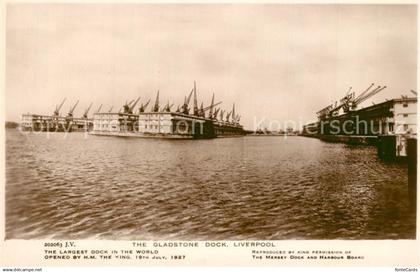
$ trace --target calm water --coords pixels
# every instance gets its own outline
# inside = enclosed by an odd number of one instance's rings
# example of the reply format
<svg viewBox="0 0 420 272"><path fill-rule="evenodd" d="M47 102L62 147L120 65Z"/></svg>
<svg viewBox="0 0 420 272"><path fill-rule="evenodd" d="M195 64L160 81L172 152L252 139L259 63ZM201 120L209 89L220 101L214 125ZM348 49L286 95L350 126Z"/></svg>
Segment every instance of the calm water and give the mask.
<svg viewBox="0 0 420 272"><path fill-rule="evenodd" d="M409 210L406 166L392 163L383 163L376 158L376 149L369 147L351 147L340 144L331 144L304 137L249 137L193 141L187 140L132 139L126 138L91 136L85 139L82 133L72 133L63 138L63 134L35 134L23 135L15 130L6 130L6 238L32 239L36 238L91 239L319 239L388 239L415 238L415 216Z"/></svg>

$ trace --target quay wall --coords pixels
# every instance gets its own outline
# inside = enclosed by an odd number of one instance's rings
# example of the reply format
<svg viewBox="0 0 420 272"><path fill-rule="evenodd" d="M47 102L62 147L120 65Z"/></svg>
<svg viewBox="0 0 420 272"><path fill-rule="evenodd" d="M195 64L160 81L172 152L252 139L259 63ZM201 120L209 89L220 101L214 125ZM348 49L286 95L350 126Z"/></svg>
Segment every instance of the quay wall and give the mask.
<svg viewBox="0 0 420 272"><path fill-rule="evenodd" d="M376 146L378 138L377 136L372 136L350 135L320 135L318 134L314 135L302 134L301 136L316 138L317 138L323 141L335 143L342 143L354 145L363 145Z"/></svg>

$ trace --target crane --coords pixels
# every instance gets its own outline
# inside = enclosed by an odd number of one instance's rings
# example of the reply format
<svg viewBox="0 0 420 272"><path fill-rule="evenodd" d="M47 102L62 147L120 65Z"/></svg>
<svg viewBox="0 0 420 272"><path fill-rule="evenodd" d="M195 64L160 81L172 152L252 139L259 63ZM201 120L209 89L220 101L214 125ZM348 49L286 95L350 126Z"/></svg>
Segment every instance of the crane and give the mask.
<svg viewBox="0 0 420 272"><path fill-rule="evenodd" d="M214 103L214 95L213 93L212 100L210 106L204 107L202 102L199 109L197 103L196 90L195 92L196 86L194 81L194 87L193 91L194 95L194 115L202 117L205 117L205 112L208 110L210 110L209 114L209 118L213 118L213 111L214 107L222 103L223 102Z"/></svg>
<svg viewBox="0 0 420 272"><path fill-rule="evenodd" d="M143 106L143 102L141 105L139 109L139 113L140 111L141 113L145 111L145 109L149 104L151 100L150 98Z"/></svg>
<svg viewBox="0 0 420 272"><path fill-rule="evenodd" d="M411 92L416 96L417 96L417 92L413 90L410 90L410 92Z"/></svg>
<svg viewBox="0 0 420 272"><path fill-rule="evenodd" d="M111 112L113 108L113 106L111 106L108 112L108 113L112 113Z"/></svg>
<svg viewBox="0 0 420 272"><path fill-rule="evenodd" d="M374 85L374 83L372 83L366 90L361 93L358 97L354 98L354 100L355 100L361 97L367 93Z"/></svg>
<svg viewBox="0 0 420 272"><path fill-rule="evenodd" d="M90 110L93 104L94 103L90 103L89 107L86 109L82 117L83 118L87 119L88 113Z"/></svg>
<svg viewBox="0 0 420 272"><path fill-rule="evenodd" d="M127 100L125 104L125 105L130 106L134 101L134 99L132 100L128 103L127 104Z"/></svg>
<svg viewBox="0 0 420 272"><path fill-rule="evenodd" d="M171 112L171 108L175 105L172 103L173 104L169 104L169 100L163 109L163 111L167 112Z"/></svg>
<svg viewBox="0 0 420 272"><path fill-rule="evenodd" d="M326 119L330 117L338 115L339 110L342 108L345 113L351 110L356 110L358 105L379 92L386 88L386 86L380 87L382 86L377 86L375 89L371 90L375 83L372 83L371 85L356 97L354 92L351 93L352 87L350 87L345 96L341 99L338 105L337 102L326 107L317 112L318 118L321 120Z"/></svg>
<svg viewBox="0 0 420 272"><path fill-rule="evenodd" d="M198 116L203 117L205 117L204 114L203 102L201 102L200 109L198 111Z"/></svg>
<svg viewBox="0 0 420 272"><path fill-rule="evenodd" d="M214 102L214 93L213 93L210 107L209 112L209 118L213 118L213 114Z"/></svg>
<svg viewBox="0 0 420 272"><path fill-rule="evenodd" d="M236 117L235 112L235 103L233 103L232 116L232 121L234 121Z"/></svg>
<svg viewBox="0 0 420 272"><path fill-rule="evenodd" d="M206 112L207 110L211 110L210 109L215 107L221 104L223 102L220 102L216 103L207 107L203 108L203 111ZM209 116L210 118L210 115Z"/></svg>
<svg viewBox="0 0 420 272"><path fill-rule="evenodd" d="M100 113L100 111L102 108L102 103L98 108L96 112L94 113Z"/></svg>
<svg viewBox="0 0 420 272"><path fill-rule="evenodd" d="M352 106L352 110L355 110L359 104L360 104L369 98L375 95L380 92L386 88L388 87L386 86L382 86L384 87L379 86L378 87L371 91L364 94L365 95L360 95L353 100L352 103L351 108Z"/></svg>
<svg viewBox="0 0 420 272"><path fill-rule="evenodd" d="M169 104L169 101L165 106L166 113L167 112L171 112L172 107L176 104L173 103Z"/></svg>
<svg viewBox="0 0 420 272"><path fill-rule="evenodd" d="M166 102L168 103L164 104L166 105L162 107L161 111L165 111L166 112L169 107L169 101Z"/></svg>
<svg viewBox="0 0 420 272"><path fill-rule="evenodd" d="M349 111L351 102L354 98L354 92L350 92L352 91L352 87L350 86L344 97L340 99L340 103L338 104L337 100L334 105L333 107L331 104L331 108L330 108L323 112L324 116L326 117L337 116L339 113L339 111L342 107L344 112L348 112ZM373 85L373 83L370 87L363 92L365 92L369 90Z"/></svg>
<svg viewBox="0 0 420 272"><path fill-rule="evenodd" d="M73 107L71 108L70 109L68 113L68 117L73 117L73 114L75 109L79 102L79 100L77 100L77 101Z"/></svg>
<svg viewBox="0 0 420 272"><path fill-rule="evenodd" d="M140 98L139 96L135 102L133 99L134 103L128 108L128 113L132 114L135 107L138 103L140 99ZM132 103L132 102L130 102L129 106Z"/></svg>
<svg viewBox="0 0 420 272"><path fill-rule="evenodd" d="M192 90L189 95L188 98L185 98L184 107L185 105L185 112L183 113L189 114L189 104L192 97L193 91L194 90Z"/></svg>
<svg viewBox="0 0 420 272"><path fill-rule="evenodd" d="M223 121L223 117L224 117L225 110L221 110L220 115L220 121Z"/></svg>
<svg viewBox="0 0 420 272"><path fill-rule="evenodd" d="M132 100L131 101L127 103L127 100L125 103L122 107L124 113L130 113L130 106L134 101L134 99Z"/></svg>
<svg viewBox="0 0 420 272"><path fill-rule="evenodd" d="M356 103L360 100L374 92L375 92L381 88L381 86L377 86L376 88L370 91L370 88L367 89L356 97L356 98L351 102Z"/></svg>
<svg viewBox="0 0 420 272"><path fill-rule="evenodd" d="M321 119L321 120L326 118L330 116L329 115L332 109L333 109L333 105L330 105L322 109L317 112L318 118Z"/></svg>
<svg viewBox="0 0 420 272"><path fill-rule="evenodd" d="M231 111L227 114L226 118L226 122L229 122L230 117L232 113L232 111Z"/></svg>
<svg viewBox="0 0 420 272"><path fill-rule="evenodd" d="M214 111L213 115L209 118L216 119L217 119L218 114L220 110L220 108L218 108Z"/></svg>
<svg viewBox="0 0 420 272"><path fill-rule="evenodd" d="M374 85L374 83L370 83L372 84L360 94L356 97L354 92L350 93L347 93L345 97L343 97L340 101L340 106L335 109L333 109L333 114L338 113L339 108L342 108L345 113L351 110L355 110L358 104L362 102L359 101L363 101L364 97L367 97L365 98L371 97L371 93L373 95L377 93L377 90L380 90L380 86L376 87L375 89L371 91L371 89Z"/></svg>
<svg viewBox="0 0 420 272"><path fill-rule="evenodd" d="M198 116L199 116L199 112L197 98L196 87L196 83L194 80L194 87L193 91L194 95L193 108L193 115Z"/></svg>
<svg viewBox="0 0 420 272"><path fill-rule="evenodd" d="M188 97L189 98L185 97L184 98L184 103L181 108L181 112L185 114L189 114L189 109L188 104L189 106L190 101L195 89L195 85L194 83L194 87L191 91Z"/></svg>
<svg viewBox="0 0 420 272"><path fill-rule="evenodd" d="M344 97L340 100L341 105L340 105L343 109L343 110L346 114L350 109L351 104L353 99L354 99L355 93L353 92L351 93L349 93Z"/></svg>
<svg viewBox="0 0 420 272"><path fill-rule="evenodd" d="M209 111L209 117L212 118L213 116L214 101L214 92L212 96L211 105Z"/></svg>
<svg viewBox="0 0 420 272"><path fill-rule="evenodd" d="M129 109L129 107L127 101L126 99L126 101L122 107L121 107L119 111L120 113L122 109L124 113L127 113Z"/></svg>
<svg viewBox="0 0 420 272"><path fill-rule="evenodd" d="M54 111L54 115L53 113L54 116L59 116L59 112L61 109L63 105L66 100L66 98L64 98L62 102L61 101L60 105L56 105L56 107Z"/></svg>
<svg viewBox="0 0 420 272"><path fill-rule="evenodd" d="M347 96L351 93L352 87L350 86L348 91L347 92L345 96Z"/></svg>
<svg viewBox="0 0 420 272"><path fill-rule="evenodd" d="M181 105L182 113L187 114L189 114L189 110L187 102L187 98L188 97L184 96L184 102L182 106Z"/></svg>
<svg viewBox="0 0 420 272"><path fill-rule="evenodd" d="M159 110L159 89L157 92L156 101L155 99L155 104L152 110L154 112L158 112Z"/></svg>

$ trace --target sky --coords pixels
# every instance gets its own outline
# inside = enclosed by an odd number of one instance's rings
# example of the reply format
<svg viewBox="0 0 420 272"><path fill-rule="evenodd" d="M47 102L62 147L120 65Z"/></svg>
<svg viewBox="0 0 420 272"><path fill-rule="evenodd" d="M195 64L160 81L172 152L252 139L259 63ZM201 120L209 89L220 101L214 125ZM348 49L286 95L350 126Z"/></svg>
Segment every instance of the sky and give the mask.
<svg viewBox="0 0 420 272"><path fill-rule="evenodd" d="M209 105L213 93L223 109L230 110L235 102L236 112L241 115L241 122L248 130L271 121L283 123L291 121L305 123L316 120L316 112L344 96L351 86L357 95L372 83L387 85L386 89L366 102L361 107L406 95L412 96L409 90L416 90L417 60L417 10L415 5L297 5L275 4L267 5L245 4L148 4L7 4L6 20L6 121L19 121L22 113L52 114L57 104L67 98L60 114L66 115L71 105L80 100L74 114L80 117L91 102L95 111L101 103L106 111L112 106L118 110L124 103L140 96L141 102L154 98L159 89L162 104L169 100L176 105L181 104L196 80L199 102Z"/></svg>

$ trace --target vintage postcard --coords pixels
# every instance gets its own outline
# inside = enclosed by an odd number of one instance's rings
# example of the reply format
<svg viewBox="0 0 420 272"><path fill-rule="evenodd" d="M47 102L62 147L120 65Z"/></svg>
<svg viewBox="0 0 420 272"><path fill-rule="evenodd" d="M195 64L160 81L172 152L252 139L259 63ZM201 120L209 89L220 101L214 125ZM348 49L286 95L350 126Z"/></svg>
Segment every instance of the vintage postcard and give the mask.
<svg viewBox="0 0 420 272"><path fill-rule="evenodd" d="M396 4L215 3L69 2L6 2L2 6L4 46L3 93L2 168L0 265L4 268L93 265L109 266L184 265L309 266L389 266L398 269L413 269L420 265L417 216L417 43L418 7L416 2Z"/></svg>

